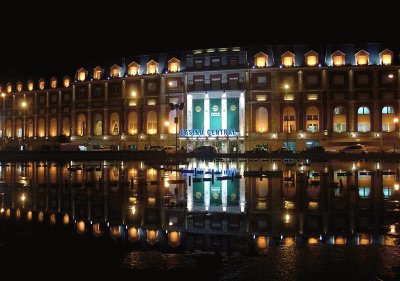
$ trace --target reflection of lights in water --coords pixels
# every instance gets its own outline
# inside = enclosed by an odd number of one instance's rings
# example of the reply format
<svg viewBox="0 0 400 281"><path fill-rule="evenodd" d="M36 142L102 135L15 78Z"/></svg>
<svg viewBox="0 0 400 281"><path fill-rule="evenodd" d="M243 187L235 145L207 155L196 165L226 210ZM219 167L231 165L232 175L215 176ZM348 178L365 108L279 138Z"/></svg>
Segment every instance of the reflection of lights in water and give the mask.
<svg viewBox="0 0 400 281"><path fill-rule="evenodd" d="M267 237L263 236L259 236L258 238L257 236L257 248L260 250L266 250L268 246L268 241Z"/></svg>
<svg viewBox="0 0 400 281"><path fill-rule="evenodd" d="M310 237L308 240L308 244L312 245L313 244L318 244L318 239L314 237Z"/></svg>
<svg viewBox="0 0 400 281"><path fill-rule="evenodd" d="M28 211L27 214L27 220L29 223L32 219L33 215L32 211Z"/></svg>
<svg viewBox="0 0 400 281"><path fill-rule="evenodd" d="M294 245L295 242L293 237L287 237L283 239L283 245L288 246L290 246Z"/></svg>
<svg viewBox="0 0 400 281"><path fill-rule="evenodd" d="M395 185L394 183L394 190L398 191L400 187L400 186L397 182Z"/></svg>
<svg viewBox="0 0 400 281"><path fill-rule="evenodd" d="M69 219L69 215L68 214L64 214L63 218L63 222L65 225L69 224L70 220Z"/></svg>
<svg viewBox="0 0 400 281"><path fill-rule="evenodd" d="M175 247L179 245L180 243L180 232L176 231L171 231L169 232L168 233L168 243L171 247Z"/></svg>
<svg viewBox="0 0 400 281"><path fill-rule="evenodd" d="M133 215L135 215L136 211L136 206L132 206L131 209L132 216Z"/></svg>
<svg viewBox="0 0 400 281"><path fill-rule="evenodd" d="M390 225L390 234L396 234L396 229L395 225Z"/></svg>
<svg viewBox="0 0 400 281"><path fill-rule="evenodd" d="M50 223L52 224L56 224L56 216L53 212L50 216Z"/></svg>
<svg viewBox="0 0 400 281"><path fill-rule="evenodd" d="M134 227L130 227L128 230L128 240L132 242L135 242L139 240L140 238L140 234L138 230Z"/></svg>

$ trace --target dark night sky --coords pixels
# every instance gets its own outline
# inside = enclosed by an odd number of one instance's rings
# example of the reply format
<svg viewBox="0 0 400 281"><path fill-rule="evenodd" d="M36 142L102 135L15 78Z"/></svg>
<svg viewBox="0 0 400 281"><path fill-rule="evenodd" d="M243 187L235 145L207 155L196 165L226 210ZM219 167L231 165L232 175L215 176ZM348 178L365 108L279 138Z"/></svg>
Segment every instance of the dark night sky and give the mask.
<svg viewBox="0 0 400 281"><path fill-rule="evenodd" d="M395 17L386 16L384 22L377 20L370 9L358 17L353 12L336 17L327 12L315 11L302 12L293 6L289 13L283 17L281 8L267 9L243 8L236 5L233 12L229 12L225 9L209 9L204 2L202 8L189 8L185 10L174 7L160 7L156 10L150 7L156 3L150 3L149 7L125 8L116 4L98 7L80 7L72 5L65 9L57 7L51 12L45 11L36 4L25 4L23 11L10 7L11 12L2 17L0 52L0 82L43 77L48 80L53 75L60 77L65 74L71 75L81 66L93 62L150 53L192 49L197 48L238 46L258 44L311 43L381 42L391 45L397 41L389 34L396 29ZM148 24L148 19L151 15L153 19L152 24ZM175 13L174 17L169 16L171 11ZM301 16L309 13L314 16Z"/></svg>

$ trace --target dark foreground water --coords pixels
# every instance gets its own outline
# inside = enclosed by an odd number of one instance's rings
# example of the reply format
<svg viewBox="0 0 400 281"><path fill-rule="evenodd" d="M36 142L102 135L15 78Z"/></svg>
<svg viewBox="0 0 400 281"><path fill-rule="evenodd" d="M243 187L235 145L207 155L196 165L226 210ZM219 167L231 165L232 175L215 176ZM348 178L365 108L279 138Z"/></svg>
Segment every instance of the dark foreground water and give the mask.
<svg viewBox="0 0 400 281"><path fill-rule="evenodd" d="M320 163L269 161L248 161L192 162L180 167L180 173L167 165L151 166L143 162L100 162L68 163L46 162L0 163L0 272L20 278L58 279L62 277L75 278L116 278L120 276L184 280L198 278L205 280L400 280L400 202L400 170L397 162L336 162Z"/></svg>

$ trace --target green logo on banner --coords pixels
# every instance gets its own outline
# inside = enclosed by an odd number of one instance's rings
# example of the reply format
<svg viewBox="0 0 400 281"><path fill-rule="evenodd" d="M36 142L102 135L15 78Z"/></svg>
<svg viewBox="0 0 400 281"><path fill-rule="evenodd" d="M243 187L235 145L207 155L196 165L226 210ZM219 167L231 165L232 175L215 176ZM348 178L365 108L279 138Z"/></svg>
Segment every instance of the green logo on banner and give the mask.
<svg viewBox="0 0 400 281"><path fill-rule="evenodd" d="M201 106L196 106L195 109L196 112L201 112Z"/></svg>
<svg viewBox="0 0 400 281"><path fill-rule="evenodd" d="M212 108L214 112L217 112L219 108L218 105L214 105L213 108Z"/></svg>
<svg viewBox="0 0 400 281"><path fill-rule="evenodd" d="M232 111L236 111L236 105L234 104L233 103L230 107L231 112Z"/></svg>

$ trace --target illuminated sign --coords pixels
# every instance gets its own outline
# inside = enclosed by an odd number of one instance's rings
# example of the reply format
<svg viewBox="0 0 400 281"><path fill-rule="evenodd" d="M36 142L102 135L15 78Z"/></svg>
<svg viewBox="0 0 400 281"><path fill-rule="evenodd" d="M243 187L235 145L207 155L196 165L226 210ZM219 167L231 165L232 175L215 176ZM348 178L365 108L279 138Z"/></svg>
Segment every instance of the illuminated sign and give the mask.
<svg viewBox="0 0 400 281"><path fill-rule="evenodd" d="M180 136L183 137L191 137L202 136L215 137L220 136L224 137L229 136L238 136L239 132L235 129L209 129L205 131L204 129L181 129L180 132Z"/></svg>

